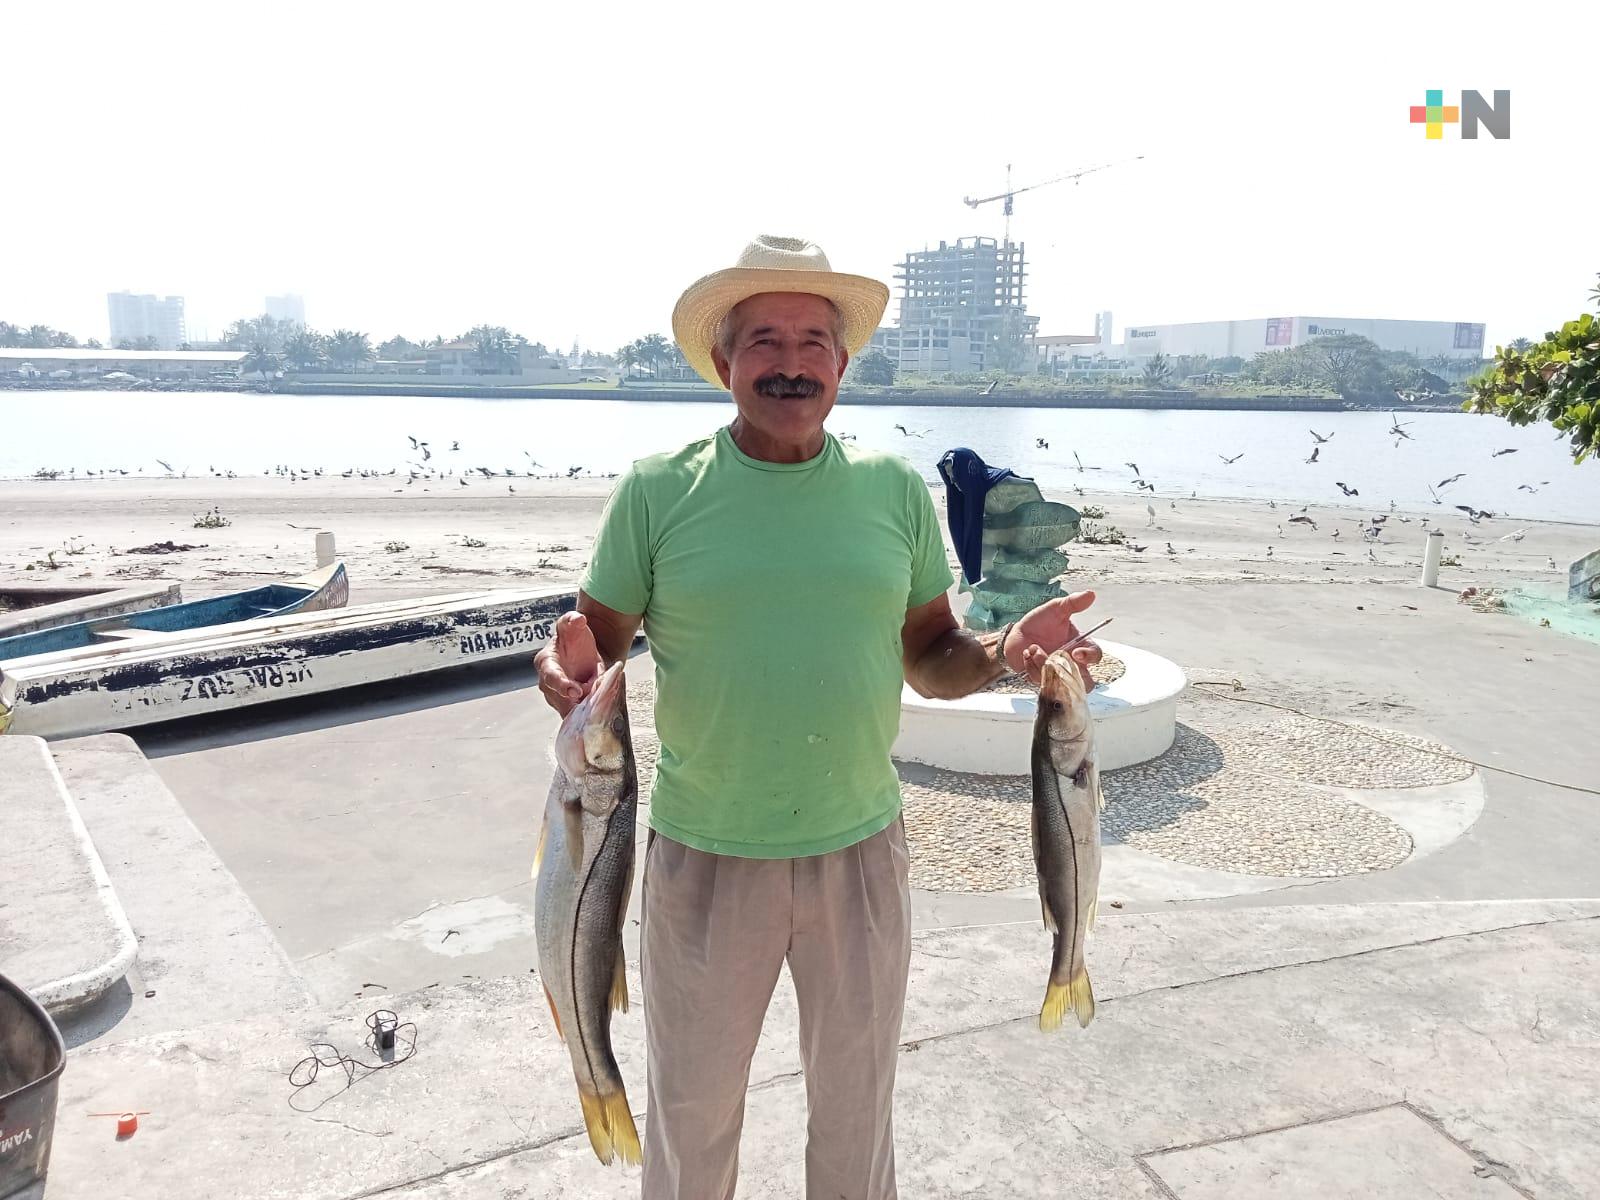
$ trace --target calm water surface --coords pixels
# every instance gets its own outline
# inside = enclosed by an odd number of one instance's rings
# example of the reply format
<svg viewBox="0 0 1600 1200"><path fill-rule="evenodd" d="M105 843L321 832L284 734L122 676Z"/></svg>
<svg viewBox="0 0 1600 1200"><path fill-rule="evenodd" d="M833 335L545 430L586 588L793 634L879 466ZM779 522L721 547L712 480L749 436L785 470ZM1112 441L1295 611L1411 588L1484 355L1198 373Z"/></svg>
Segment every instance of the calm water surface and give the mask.
<svg viewBox="0 0 1600 1200"><path fill-rule="evenodd" d="M931 481L943 450L964 445L1049 487L1133 492L1131 461L1164 497L1240 497L1283 502L1417 508L1431 505L1428 486L1463 471L1466 476L1442 491L1446 504L1465 503L1522 518L1600 523L1600 463L1573 466L1564 444L1546 427L1514 428L1497 418L1451 413L1402 416L1409 441L1388 434L1394 415L1377 412L1325 413L838 407L828 419L833 433L855 433L858 444L902 453ZM223 393L0 392L0 477L28 476L41 467L162 472L157 457L192 475L215 470L258 475L277 463L336 472L352 467L386 469L421 460L406 435L431 443L435 465L525 470L530 456L560 474L575 465L597 474L623 470L633 459L704 436L731 419L732 401L683 403L592 400L483 400L459 398L270 396ZM1330 438L1310 465L1311 429ZM1347 499L1338 481L1360 492ZM1218 457L1243 454L1229 466ZM922 436L902 435L896 423Z"/></svg>

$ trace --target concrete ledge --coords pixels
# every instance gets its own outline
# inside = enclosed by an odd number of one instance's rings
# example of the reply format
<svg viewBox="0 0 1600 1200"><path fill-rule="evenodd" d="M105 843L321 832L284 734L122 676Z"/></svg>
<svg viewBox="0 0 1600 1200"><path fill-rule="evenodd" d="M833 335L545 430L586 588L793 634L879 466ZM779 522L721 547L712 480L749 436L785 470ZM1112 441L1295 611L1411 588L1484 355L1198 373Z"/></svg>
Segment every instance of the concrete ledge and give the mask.
<svg viewBox="0 0 1600 1200"><path fill-rule="evenodd" d="M892 752L897 758L970 774L1021 774L1027 771L1037 704L1034 694L977 693L954 701L924 699L908 686L903 687L901 729ZM1167 658L1120 643L1101 641L1104 651L1122 660L1127 668L1121 677L1092 691L1088 700L1096 723L1096 741L1102 771L1116 770L1155 758L1170 748L1176 734L1176 700L1188 683L1183 671Z"/></svg>
<svg viewBox="0 0 1600 1200"><path fill-rule="evenodd" d="M62 1031L72 1045L129 1038L152 1032L269 1012L279 1015L308 1007L312 1000L302 978L254 904L132 740L118 733L53 743L50 747L61 775L98 849L138 938L138 958L129 975L131 995L108 1011L82 1012Z"/></svg>
<svg viewBox="0 0 1600 1200"><path fill-rule="evenodd" d="M61 1018L94 1001L125 976L137 953L134 935L102 862L43 740L32 737L0 737L0 845L0 968L53 1015Z"/></svg>
<svg viewBox="0 0 1600 1200"><path fill-rule="evenodd" d="M178 582L149 582L115 589L91 585L7 584L0 588L0 595L22 600L27 606L0 613L0 639L97 618L146 610L176 603L182 598Z"/></svg>

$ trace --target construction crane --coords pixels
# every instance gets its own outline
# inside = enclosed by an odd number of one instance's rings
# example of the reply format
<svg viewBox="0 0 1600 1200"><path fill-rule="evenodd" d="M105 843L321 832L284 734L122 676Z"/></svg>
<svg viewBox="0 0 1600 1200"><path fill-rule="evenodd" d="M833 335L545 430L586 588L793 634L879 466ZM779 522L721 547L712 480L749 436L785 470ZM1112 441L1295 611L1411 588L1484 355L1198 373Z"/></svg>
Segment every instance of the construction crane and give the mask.
<svg viewBox="0 0 1600 1200"><path fill-rule="evenodd" d="M1033 184L1014 189L1010 186L1012 165L1008 163L1006 168L1007 186L1004 192L976 199L963 196L963 202L970 208L977 209L980 205L1000 199L1004 199L1005 235L1005 244L1009 245L1009 227L1012 214L1014 197L1018 194L1067 180L1076 181L1087 175L1129 162L1142 160L1144 156L1140 155L1130 159L1090 166Z"/></svg>

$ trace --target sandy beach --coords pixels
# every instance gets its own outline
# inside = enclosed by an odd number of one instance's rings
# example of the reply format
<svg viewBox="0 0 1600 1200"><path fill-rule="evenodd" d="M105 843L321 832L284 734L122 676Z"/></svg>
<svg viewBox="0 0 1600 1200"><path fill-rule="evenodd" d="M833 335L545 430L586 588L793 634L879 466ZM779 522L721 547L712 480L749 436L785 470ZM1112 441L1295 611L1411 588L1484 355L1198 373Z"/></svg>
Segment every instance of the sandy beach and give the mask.
<svg viewBox="0 0 1600 1200"><path fill-rule="evenodd" d="M329 529L351 573L352 603L470 587L569 583L581 577L612 478L422 480L408 486L404 475L378 478L315 477L294 482L274 477L0 481L0 582L179 579L191 598L295 575L313 566L315 532ZM1153 519L1143 500L1116 493L1046 489L1046 497L1107 513L1093 525L1120 527L1129 545L1071 544L1069 587L1213 582L1415 584L1420 572L1427 527L1446 530L1445 557L1459 556L1460 566L1444 566L1439 583L1450 588L1564 583L1567 562L1600 546L1600 526L1496 518L1475 524L1449 506L1413 511L1326 505L1305 509L1316 527L1289 522L1301 508L1248 501L1155 499ZM193 548L166 553L133 553L136 548L168 542ZM229 525L195 529L196 521L215 508ZM1373 516L1383 516L1377 540L1362 540ZM944 514L943 488L934 488L935 508Z"/></svg>

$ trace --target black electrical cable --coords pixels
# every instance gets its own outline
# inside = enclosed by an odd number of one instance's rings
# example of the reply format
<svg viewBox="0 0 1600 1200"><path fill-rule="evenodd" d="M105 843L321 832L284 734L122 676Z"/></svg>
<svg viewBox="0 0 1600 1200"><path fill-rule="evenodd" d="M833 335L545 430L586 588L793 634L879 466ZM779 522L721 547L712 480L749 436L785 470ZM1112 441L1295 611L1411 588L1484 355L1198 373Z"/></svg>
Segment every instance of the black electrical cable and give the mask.
<svg viewBox="0 0 1600 1200"><path fill-rule="evenodd" d="M393 1010L379 1009L368 1015L365 1022L370 1032L363 1045L381 1058L386 1051L393 1053L398 1046L404 1051L377 1063L367 1062L344 1053L329 1043L312 1043L312 1053L298 1062L287 1074L293 1089L288 1103L298 1111L309 1112L374 1072L398 1066L413 1056L416 1050L417 1029L414 1022L399 1023L397 1014ZM322 1067L337 1067L344 1070L346 1085L309 1108L301 1108L294 1102L305 1089L315 1083Z"/></svg>

